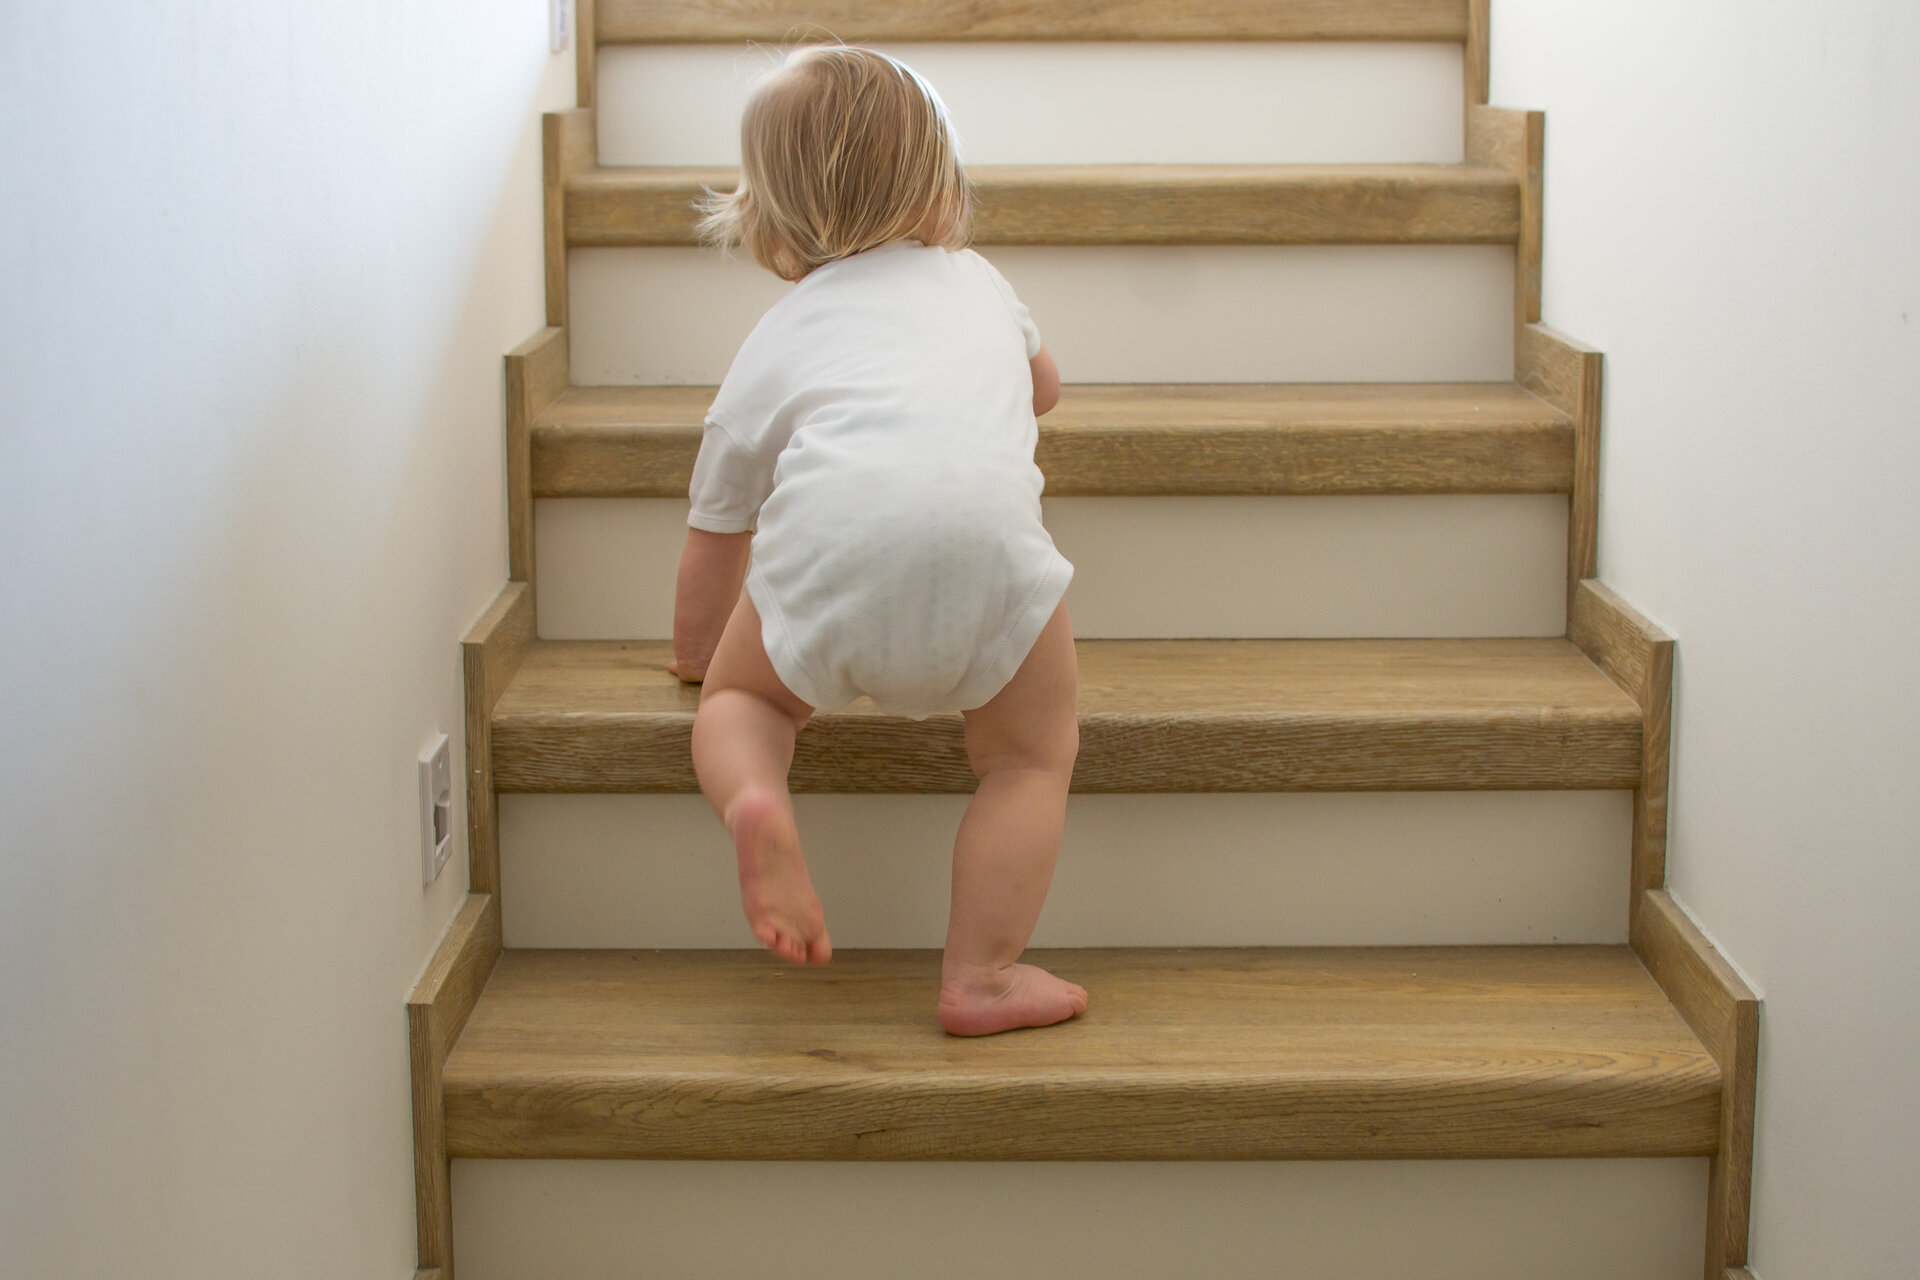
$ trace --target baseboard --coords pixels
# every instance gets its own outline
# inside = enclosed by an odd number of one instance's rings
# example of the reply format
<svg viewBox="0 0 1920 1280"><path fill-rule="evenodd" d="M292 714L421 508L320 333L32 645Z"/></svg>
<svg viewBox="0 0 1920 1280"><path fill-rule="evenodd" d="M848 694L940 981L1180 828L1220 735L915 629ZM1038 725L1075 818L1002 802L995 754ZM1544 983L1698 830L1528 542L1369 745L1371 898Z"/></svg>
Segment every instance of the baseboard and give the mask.
<svg viewBox="0 0 1920 1280"><path fill-rule="evenodd" d="M1722 1068L1721 1146L1712 1163L1709 1189L1706 1276L1725 1275L1726 1280L1752 1280L1743 1269L1749 1238L1760 1002L1751 989L1664 889L1647 892L1632 924L1632 948Z"/></svg>
<svg viewBox="0 0 1920 1280"><path fill-rule="evenodd" d="M448 1052L460 1035L501 952L501 918L496 897L471 893L446 933L407 1005L413 1102L417 1228L420 1275L452 1280L452 1232L450 1175L441 1080Z"/></svg>

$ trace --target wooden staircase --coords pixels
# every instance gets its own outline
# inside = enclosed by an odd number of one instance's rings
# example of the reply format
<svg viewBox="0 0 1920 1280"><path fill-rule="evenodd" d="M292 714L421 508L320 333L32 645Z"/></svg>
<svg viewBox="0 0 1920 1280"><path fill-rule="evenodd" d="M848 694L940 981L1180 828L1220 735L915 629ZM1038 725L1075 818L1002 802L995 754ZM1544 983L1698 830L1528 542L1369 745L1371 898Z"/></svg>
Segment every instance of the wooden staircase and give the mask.
<svg viewBox="0 0 1920 1280"><path fill-rule="evenodd" d="M1595 579L1600 356L1539 324L1541 116L1486 107L1486 0L1154 0L1109 4L832 0L580 0L580 109L547 117L548 327L506 359L511 582L465 641L471 894L410 1003L421 1275L453 1280L451 1159L680 1159L734 1161L1324 1161L1709 1157L1704 1276L1722 1280L1745 1262L1758 1008L1752 994L1663 890L1672 642ZM981 244L1511 244L1515 250L1515 378L1511 383L1072 385L1041 427L1039 458L1051 497L1566 494L1569 514L1566 634L1563 638L1082 640L1080 793L1632 791L1628 945L1078 949L1046 952L1045 964L1093 992L1088 1014L1063 1027L966 1043L943 1037L931 1017L937 952L847 949L816 973L736 950L502 950L500 794L694 792L688 741L697 696L667 675L665 641L540 639L535 606L535 500L684 497L711 387L570 385L568 248L688 244L693 196L733 181L728 168L598 166L594 84L598 44L777 41L808 22L852 40L1422 40L1460 43L1467 68L1466 165L978 167ZM795 792L924 795L971 791L958 717L895 721L864 705L820 715L799 739Z"/></svg>

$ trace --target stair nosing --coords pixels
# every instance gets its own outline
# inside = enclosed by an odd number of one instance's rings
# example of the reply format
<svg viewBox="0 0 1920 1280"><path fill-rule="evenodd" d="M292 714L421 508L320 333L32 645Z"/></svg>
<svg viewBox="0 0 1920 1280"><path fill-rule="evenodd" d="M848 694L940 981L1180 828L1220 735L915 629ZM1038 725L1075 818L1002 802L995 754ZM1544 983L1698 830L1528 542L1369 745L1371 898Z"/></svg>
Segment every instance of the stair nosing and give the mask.
<svg viewBox="0 0 1920 1280"><path fill-rule="evenodd" d="M1524 388L1508 383L1458 384L1068 384L1059 407L1039 422L1036 461L1047 478L1047 496L1567 494L1573 490L1576 430L1570 417ZM534 498L684 497L698 449L710 386L571 387L537 417L531 429L530 477ZM1478 422L1452 402L1470 389L1501 405ZM1315 394L1343 406L1374 405L1366 419L1314 403ZM610 421L623 394L634 401L628 421ZM1420 400L1449 400L1445 415ZM1378 386L1377 401L1351 392ZM1126 411L1099 408L1102 397ZM671 406L646 404L650 397L671 402ZM578 420L591 405L594 421Z"/></svg>
<svg viewBox="0 0 1920 1280"><path fill-rule="evenodd" d="M1348 164L1254 164L980 165L967 171L977 198L975 241L988 245L1321 244L1516 244L1522 231L1521 187L1517 176L1500 169L1468 163ZM631 247L693 245L694 200L706 189L729 189L737 180L737 167L722 165L597 166L574 174L564 183L566 240L572 247Z"/></svg>
<svg viewBox="0 0 1920 1280"><path fill-rule="evenodd" d="M1401 1L1391 7L1311 0L1289 1L1210 0L1182 5L1035 5L1004 0L971 0L958 4L924 0L909 5L823 7L785 3L664 5L655 0L600 0L596 28L598 45L664 45L745 41L788 42L809 24L826 24L837 38L850 42L965 41L1050 42L1073 41L1275 41L1380 40L1465 44L1472 36L1465 5L1456 0Z"/></svg>
<svg viewBox="0 0 1920 1280"><path fill-rule="evenodd" d="M1081 750L1073 788L1081 793L1631 789L1639 784L1643 745L1640 708L1567 640L1401 641L1081 641ZM495 788L503 792L674 793L696 790L688 746L697 693L665 674L671 645L663 641L540 641L495 706L490 725ZM973 791L958 715L914 722L856 707L817 714L798 744L791 777L796 792L950 794ZM1532 682L1533 694L1487 694L1509 671ZM1284 686L1267 704L1250 701Z"/></svg>

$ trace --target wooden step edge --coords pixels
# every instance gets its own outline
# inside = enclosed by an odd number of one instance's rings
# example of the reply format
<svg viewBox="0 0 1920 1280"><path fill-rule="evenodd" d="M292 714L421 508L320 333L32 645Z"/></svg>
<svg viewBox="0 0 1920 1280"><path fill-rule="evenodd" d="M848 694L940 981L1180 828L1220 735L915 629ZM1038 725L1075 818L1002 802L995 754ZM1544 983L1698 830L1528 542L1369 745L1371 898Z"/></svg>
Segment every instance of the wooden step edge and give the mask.
<svg viewBox="0 0 1920 1280"><path fill-rule="evenodd" d="M1075 410L1077 397L1116 389L1068 386L1062 409L1040 422L1036 460L1046 478L1047 496L1536 494L1570 492L1576 480L1577 437L1573 422L1543 401L1534 421L1423 421L1417 403L1383 403L1373 422L1339 421L1304 413L1292 421L1277 407L1270 422L1181 420L1182 413L1204 420L1206 404L1183 404L1181 387L1168 387L1165 425L1101 421L1097 411ZM576 388L564 394L533 426L529 444L532 498L684 498L688 489L711 388L636 389L628 421L615 406L625 388ZM672 403L639 404L647 392ZM1155 388L1121 388L1150 399Z"/></svg>
<svg viewBox="0 0 1920 1280"><path fill-rule="evenodd" d="M407 1004L414 1146L418 1263L422 1272L436 1274L452 1267L451 1187L442 1080L447 1059L471 1015L502 952L502 926L497 897L487 894L469 894L446 932Z"/></svg>
<svg viewBox="0 0 1920 1280"><path fill-rule="evenodd" d="M1361 1129L1349 1114L1314 1115L1363 1096L1370 1082L1326 1076L1305 1091L1290 1081L1218 1083L1189 1075L1144 1076L1133 1087L1105 1089L1066 1077L920 1094L893 1082L833 1086L835 1112L873 1112L858 1135L834 1135L830 1111L814 1111L782 1125L779 1133L720 1133L694 1121L667 1132L645 1127L595 1129L580 1112L579 1098L615 1099L620 1110L653 1110L680 1096L753 1109L759 1082L737 1076L677 1074L670 1084L581 1070L560 1078L495 1076L479 1083L448 1080L451 1158L777 1160L1249 1160L1674 1158L1706 1156L1713 1112L1691 1096L1667 1109L1641 1104L1641 1090L1625 1101L1603 1084L1522 1091L1498 1112L1476 1112L1476 1090L1451 1079L1405 1077L1396 1091L1425 1100L1444 1116L1415 1121L1400 1117ZM1139 1112L1140 1118L1099 1129L1067 1134L1043 1127L1041 1117L1068 1096L1092 1112ZM1628 1104L1641 1107L1636 1122L1656 1131L1625 1136L1600 1124L1569 1122L1553 1114L1582 1104L1594 1111ZM495 1099L510 1099L516 1114L509 1120L480 1115L482 1090Z"/></svg>
<svg viewBox="0 0 1920 1280"><path fill-rule="evenodd" d="M598 45L763 42L781 44L820 37L855 42L1036 41L1389 41L1466 43L1470 35L1469 0L1396 0L1391 5L1347 0L1126 0L1120 3L1035 5L1026 0L907 0L903 3L877 3L872 0L702 0L597 0L595 32Z"/></svg>
<svg viewBox="0 0 1920 1280"><path fill-rule="evenodd" d="M1490 165L1204 165L980 166L968 169L976 194L975 243L987 245L1148 245L1515 244L1522 230L1522 185L1514 173ZM738 170L714 166L579 169L565 180L565 241L572 247L686 246L694 244L694 202L709 190L733 190Z"/></svg>
<svg viewBox="0 0 1920 1280"><path fill-rule="evenodd" d="M1316 718L1085 717L1081 720L1081 751L1072 786L1075 794L1197 794L1360 791L1625 790L1637 779L1637 743L1621 742L1611 726L1545 721L1354 718L1340 723ZM693 713L526 716L496 722L494 733L494 784L501 793L691 794L699 791L689 755ZM967 766L960 721L863 721L820 716L798 745L790 777L792 791L809 794L972 794L978 781Z"/></svg>
<svg viewBox="0 0 1920 1280"><path fill-rule="evenodd" d="M1245 948L1035 953L1040 962L1085 981L1096 997L1086 1021L1053 1031L957 1049L930 1024L937 952L845 952L818 974L779 972L758 952L508 953L506 988L444 1074L449 1150L454 1157L774 1159L1137 1159L1576 1158L1708 1155L1716 1146L1722 1085L1719 1069L1624 948L1530 948L1530 952L1591 953L1613 974L1618 952L1636 979L1616 996L1580 981L1539 1008L1502 1004L1513 1025L1463 1053L1455 1022L1436 1030L1431 1000L1460 998L1460 970L1501 951L1469 1002L1476 1009L1503 1002L1500 974L1536 962L1512 948ZM1277 1046L1270 1057L1238 1005L1278 999L1273 1018L1287 1022L1286 1001L1296 1000L1321 1043L1343 1000L1360 1000L1361 1042L1290 1058ZM1289 951L1316 967L1335 952L1362 960L1334 960L1326 988L1294 979L1267 986L1263 958ZM1175 1029L1161 1013L1177 989L1182 1007L1225 1007L1227 1018ZM1444 952L1452 968L1409 984L1376 973ZM1104 1029L1094 1020L1116 1008L1147 1019L1140 1031ZM1201 1051L1154 1061L1155 1037ZM1594 1031L1581 1007L1633 1031ZM703 1002L696 1015L659 1002L683 996ZM740 1033L710 1012L739 1008Z"/></svg>
<svg viewBox="0 0 1920 1280"><path fill-rule="evenodd" d="M1260 692L1291 677L1260 642L1082 642L1081 749L1073 785L1079 793L1627 789L1641 781L1641 727L1633 704L1621 694L1594 698L1591 685L1548 676L1537 706L1463 701L1384 707L1338 697L1372 679L1417 680L1421 650L1323 647L1354 656L1360 670L1302 669L1297 679L1316 682L1335 696L1316 705L1303 690L1295 706L1278 707ZM492 724L493 786L499 791L545 793L682 793L696 790L689 745L696 698L665 675L666 642L544 642L523 696L497 707ZM856 709L817 714L798 742L790 780L796 792L965 795L975 789L958 715L911 722ZM1161 687L1167 674L1196 664L1214 664L1199 705L1171 704ZM1493 663L1546 661L1559 673L1558 641L1491 656ZM1135 685L1152 696L1134 697L1126 691ZM1455 645L1433 653L1466 653Z"/></svg>
<svg viewBox="0 0 1920 1280"><path fill-rule="evenodd" d="M1743 1267L1748 1259L1751 1213L1753 1144L1756 1106L1760 1001L1751 988L1665 889L1645 891L1631 924L1631 946L1721 1068L1720 1137L1712 1158L1709 1186L1706 1273L1709 1277Z"/></svg>

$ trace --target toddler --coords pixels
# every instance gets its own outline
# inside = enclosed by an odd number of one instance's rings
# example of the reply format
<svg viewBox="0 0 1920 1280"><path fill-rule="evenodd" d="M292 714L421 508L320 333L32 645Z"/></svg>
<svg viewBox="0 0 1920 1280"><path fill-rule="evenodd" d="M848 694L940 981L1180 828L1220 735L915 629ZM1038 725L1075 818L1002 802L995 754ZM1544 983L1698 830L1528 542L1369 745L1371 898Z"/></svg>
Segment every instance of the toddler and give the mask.
<svg viewBox="0 0 1920 1280"><path fill-rule="evenodd" d="M1073 572L1041 524L1036 418L1058 400L1058 374L1027 311L995 269L970 249L971 201L945 110L933 89L900 62L868 49L822 45L798 49L756 89L742 117L742 176L736 192L708 199L701 233L719 246L745 245L759 263L797 285L764 315L735 358L710 410L691 488L690 527L677 581L673 673L704 684L692 739L699 784L735 842L744 911L757 939L786 962L826 964L832 947L802 853L787 782L796 736L814 710L869 696L884 712L916 718L962 711L968 759L980 782L957 833L938 1015L948 1033L978 1035L1063 1021L1085 1010L1084 989L1019 962L1050 886L1078 742L1075 650L1062 600Z"/></svg>

